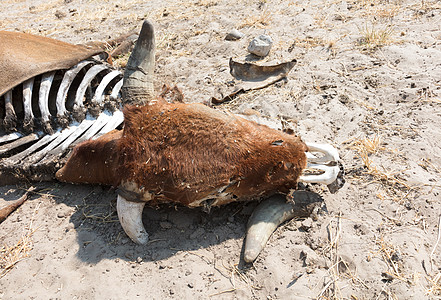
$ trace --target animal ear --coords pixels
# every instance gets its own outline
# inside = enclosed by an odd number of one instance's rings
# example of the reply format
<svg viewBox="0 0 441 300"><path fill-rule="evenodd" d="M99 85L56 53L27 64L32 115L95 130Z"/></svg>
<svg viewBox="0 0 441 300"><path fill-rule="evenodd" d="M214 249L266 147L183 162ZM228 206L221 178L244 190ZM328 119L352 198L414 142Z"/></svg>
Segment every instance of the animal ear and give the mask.
<svg viewBox="0 0 441 300"><path fill-rule="evenodd" d="M282 140L276 140L275 142L274 140L271 144L271 145L276 146L282 146L284 141Z"/></svg>

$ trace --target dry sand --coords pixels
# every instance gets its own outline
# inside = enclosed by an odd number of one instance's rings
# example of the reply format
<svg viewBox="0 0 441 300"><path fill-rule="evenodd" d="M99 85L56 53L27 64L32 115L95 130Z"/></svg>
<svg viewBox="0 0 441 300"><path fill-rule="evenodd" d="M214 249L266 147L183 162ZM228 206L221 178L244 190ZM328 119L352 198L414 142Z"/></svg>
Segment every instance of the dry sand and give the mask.
<svg viewBox="0 0 441 300"><path fill-rule="evenodd" d="M313 187L324 199L327 208L318 219L292 220L276 231L261 254L252 266L243 266L240 256L247 219L256 203L239 203L213 210L210 214L181 207L165 207L145 209L144 222L152 238L147 246L134 245L124 234L115 212L115 192L107 187L79 186L57 183L42 183L37 186L45 188L0 225L0 299L366 299L439 299L441 295L441 247L438 243L440 226L441 146L441 3L437 1L362 0L358 1L217 1L63 0L36 1L4 0L0 2L0 29L34 33L75 43L109 39L139 27L145 18L151 19L157 30L157 89L164 83L177 84L184 92L187 102L205 101L231 81L228 65L229 57L244 61L247 57L246 47L253 37L266 32L273 38L274 44L269 56L259 63L288 61L296 57L298 63L289 75L287 82L244 94L221 108L275 120L285 119L306 141L330 143L339 149L347 171L347 185L336 194L331 194L322 187ZM28 185L0 186L0 207L20 197ZM233 42L224 40L225 35L235 28L245 33L245 38ZM17 254L15 264L6 270L8 254Z"/></svg>

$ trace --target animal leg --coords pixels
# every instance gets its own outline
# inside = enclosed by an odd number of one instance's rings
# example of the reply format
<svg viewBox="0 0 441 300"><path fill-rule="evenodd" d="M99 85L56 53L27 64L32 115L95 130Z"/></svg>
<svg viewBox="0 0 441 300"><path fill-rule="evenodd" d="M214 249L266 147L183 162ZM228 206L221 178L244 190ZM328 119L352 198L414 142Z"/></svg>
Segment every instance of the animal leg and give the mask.
<svg viewBox="0 0 441 300"><path fill-rule="evenodd" d="M142 212L146 202L132 202L128 201L124 198L118 194L117 201L117 211L120 222L125 232L135 243L140 244L147 244L149 236L144 227L142 221Z"/></svg>

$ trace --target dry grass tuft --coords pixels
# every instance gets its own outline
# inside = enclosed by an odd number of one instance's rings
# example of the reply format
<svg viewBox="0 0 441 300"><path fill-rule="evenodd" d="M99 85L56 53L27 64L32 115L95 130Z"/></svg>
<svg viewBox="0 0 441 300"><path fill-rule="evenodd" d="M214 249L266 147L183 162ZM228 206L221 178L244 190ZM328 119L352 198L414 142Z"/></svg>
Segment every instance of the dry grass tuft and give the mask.
<svg viewBox="0 0 441 300"><path fill-rule="evenodd" d="M426 290L426 295L439 296L441 296L441 272L440 272L431 278L430 277L426 277L426 279L428 282L430 286L431 287Z"/></svg>
<svg viewBox="0 0 441 300"><path fill-rule="evenodd" d="M392 43L392 37L394 30L392 26L388 25L382 28L377 28L373 25L369 26L366 24L364 28L359 29L360 33L363 36L359 40L359 44L365 48L369 50L374 50L381 47Z"/></svg>
<svg viewBox="0 0 441 300"><path fill-rule="evenodd" d="M378 154L379 151L388 150L381 146L381 138L378 134L371 138L355 139L346 147L355 150L361 159L363 164L366 169L366 174L370 175L375 181L384 182L396 187L404 188L408 190L413 189L397 176L401 172L394 172L388 171L381 167L381 168L374 164L369 156L372 154Z"/></svg>
<svg viewBox="0 0 441 300"><path fill-rule="evenodd" d="M31 218L29 225L25 228L25 232L18 242L15 245L11 246L6 245L0 248L0 278L4 277L8 272L12 270L15 265L22 260L30 256L30 252L33 247L33 242L32 237L34 233L38 228L34 228L34 224L33 224L35 216L39 208L41 203L39 203L36 207Z"/></svg>

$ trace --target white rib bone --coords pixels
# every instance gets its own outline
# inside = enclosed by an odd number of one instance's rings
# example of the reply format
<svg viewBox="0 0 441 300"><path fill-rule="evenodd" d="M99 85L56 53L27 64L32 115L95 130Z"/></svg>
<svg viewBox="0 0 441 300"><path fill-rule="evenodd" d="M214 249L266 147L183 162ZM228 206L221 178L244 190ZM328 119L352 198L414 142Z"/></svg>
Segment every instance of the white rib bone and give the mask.
<svg viewBox="0 0 441 300"><path fill-rule="evenodd" d="M104 70L108 68L106 65L102 64L98 65L96 65L90 68L86 73L84 77L77 90L74 105L74 107L83 107L83 101L86 90L90 84L97 74Z"/></svg>
<svg viewBox="0 0 441 300"><path fill-rule="evenodd" d="M50 120L49 103L48 104L49 98L49 94L54 77L55 73L55 71L51 72L49 72L42 75L39 92L39 107L41 114L41 118L43 122L49 122Z"/></svg>
<svg viewBox="0 0 441 300"><path fill-rule="evenodd" d="M24 158L24 162L29 163L36 163L38 162L44 157L52 150L65 140L71 136L77 129L77 126L72 126L62 130L62 131L57 133L57 138L53 140L47 145L43 148L37 152L25 159Z"/></svg>
<svg viewBox="0 0 441 300"><path fill-rule="evenodd" d="M124 198L118 195L117 200L117 211L119 220L125 232L135 243L142 244L147 244L149 236L144 227L142 221L142 212L146 202L129 202Z"/></svg>
<svg viewBox="0 0 441 300"><path fill-rule="evenodd" d="M112 90L112 92L110 96L110 99L113 100L117 100L119 93L123 84L123 79L121 79L114 87Z"/></svg>
<svg viewBox="0 0 441 300"><path fill-rule="evenodd" d="M111 115L108 113L105 112L101 113L93 124L80 138L75 141L75 145L81 142L89 139L95 135L98 131L104 127L107 122L111 119Z"/></svg>
<svg viewBox="0 0 441 300"><path fill-rule="evenodd" d="M19 147L28 143L39 139L39 136L36 134L34 133L30 134L30 135L22 137L11 142L0 146L0 154L4 154L15 149L15 148Z"/></svg>
<svg viewBox="0 0 441 300"><path fill-rule="evenodd" d="M4 119L10 121L8 120L14 121L16 120L16 116L14 108L12 102L12 89L11 89L4 94L5 104L5 110L6 114Z"/></svg>
<svg viewBox="0 0 441 300"><path fill-rule="evenodd" d="M92 63L91 61L82 61L67 71L66 71L64 75L58 91L57 94L56 103L57 113L57 117L61 117L65 116L67 112L65 104L65 101L70 87L77 74L86 66Z"/></svg>
<svg viewBox="0 0 441 300"><path fill-rule="evenodd" d="M60 133L58 130L55 134L51 135L46 135L44 136L37 142L30 147L25 150L10 157L6 159L5 160L6 163L10 165L19 163L24 158L30 155L35 151L45 145L49 143L57 137Z"/></svg>
<svg viewBox="0 0 441 300"><path fill-rule="evenodd" d="M332 183L336 180L340 170L340 169L336 163L340 160L338 152L334 147L328 144L324 144L306 143L309 149L306 153L308 160L307 168L320 170L325 172L323 174L317 175L309 174L300 176L299 181L306 183L320 183L328 185ZM323 156L319 157L315 156L312 152L323 154ZM321 163L328 163L326 164L319 164Z"/></svg>
<svg viewBox="0 0 441 300"><path fill-rule="evenodd" d="M23 135L20 133L15 132L13 133L8 134L4 136L1 136L0 139L0 143L3 143L13 141L18 139L22 137Z"/></svg>
<svg viewBox="0 0 441 300"><path fill-rule="evenodd" d="M92 101L96 101L95 102L100 104L103 102L104 98L104 92L109 83L115 78L119 75L121 74L121 72L117 70L115 70L111 72L104 76L96 90L93 98Z"/></svg>
<svg viewBox="0 0 441 300"><path fill-rule="evenodd" d="M23 83L23 95L24 115L24 127L33 127L33 121L34 115L32 109L32 94L33 90L34 78L31 78Z"/></svg>
<svg viewBox="0 0 441 300"><path fill-rule="evenodd" d="M124 118L123 113L120 111L115 111L111 118L106 124L93 138L94 139L95 139L110 131L115 129L116 128L123 122Z"/></svg>
<svg viewBox="0 0 441 300"><path fill-rule="evenodd" d="M63 143L53 150L51 154L55 154L58 152L64 151L65 150L80 136L96 121L92 119L85 119L77 126L71 126L73 129L72 133L63 141Z"/></svg>

